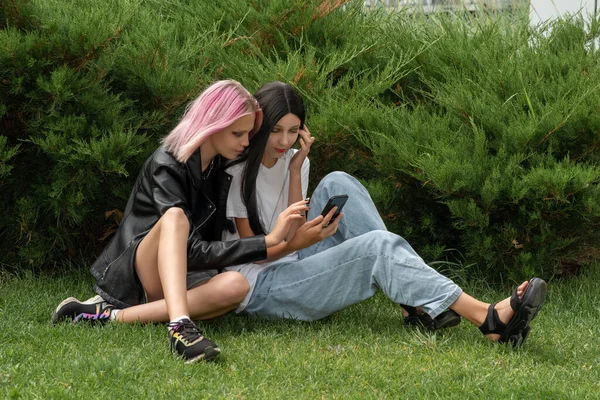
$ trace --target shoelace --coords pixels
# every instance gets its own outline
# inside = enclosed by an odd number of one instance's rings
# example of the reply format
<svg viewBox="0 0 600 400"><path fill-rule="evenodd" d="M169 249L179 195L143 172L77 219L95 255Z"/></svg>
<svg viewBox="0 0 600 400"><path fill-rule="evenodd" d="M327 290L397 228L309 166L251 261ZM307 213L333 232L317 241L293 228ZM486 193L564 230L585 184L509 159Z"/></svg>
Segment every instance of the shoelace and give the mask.
<svg viewBox="0 0 600 400"><path fill-rule="evenodd" d="M93 320L109 320L112 309L113 310L114 306L106 302L101 303L96 305L96 310L94 314L84 312L79 314L74 318L73 323L77 323L80 319Z"/></svg>
<svg viewBox="0 0 600 400"><path fill-rule="evenodd" d="M203 335L199 328L190 320L183 320L185 321L180 321L172 323L169 323L169 328L170 328L180 333L183 338L189 343L192 343L198 339L202 339Z"/></svg>

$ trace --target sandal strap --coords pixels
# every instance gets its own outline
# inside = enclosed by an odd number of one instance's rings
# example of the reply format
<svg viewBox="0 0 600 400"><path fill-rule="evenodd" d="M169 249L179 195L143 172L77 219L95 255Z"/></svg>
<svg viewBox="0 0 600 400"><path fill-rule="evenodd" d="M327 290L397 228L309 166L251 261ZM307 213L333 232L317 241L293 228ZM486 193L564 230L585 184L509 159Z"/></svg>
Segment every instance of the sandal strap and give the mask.
<svg viewBox="0 0 600 400"><path fill-rule="evenodd" d="M519 299L519 297L517 293L517 289L516 287L513 291L513 292L510 299L510 305L513 311L517 311L522 301L522 299Z"/></svg>
<svg viewBox="0 0 600 400"><path fill-rule="evenodd" d="M482 324L479 328L482 334L486 335L489 334L499 334L501 335L505 332L507 325L501 321L495 308L496 303L492 303L488 308L488 312L486 318Z"/></svg>
<svg viewBox="0 0 600 400"><path fill-rule="evenodd" d="M532 278L529 282L529 284L525 291L520 299L517 293L517 286L513 291L510 300L510 305L515 313L522 303L524 298L526 294L532 286L532 282L540 278Z"/></svg>

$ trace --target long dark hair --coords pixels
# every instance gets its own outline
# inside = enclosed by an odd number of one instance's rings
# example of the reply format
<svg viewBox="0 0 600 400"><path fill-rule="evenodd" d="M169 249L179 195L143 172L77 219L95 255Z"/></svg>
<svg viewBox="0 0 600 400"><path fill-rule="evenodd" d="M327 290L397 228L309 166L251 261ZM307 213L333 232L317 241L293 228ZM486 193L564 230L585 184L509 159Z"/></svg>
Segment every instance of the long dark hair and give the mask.
<svg viewBox="0 0 600 400"><path fill-rule="evenodd" d="M263 122L256 134L251 137L242 181L242 198L247 209L250 226L255 235L266 233L260 220L257 204L256 191L256 180L268 138L274 127L281 118L290 113L300 118L300 128L303 128L305 120L305 110L303 100L296 90L287 84L278 81L265 84L254 94L263 112Z"/></svg>

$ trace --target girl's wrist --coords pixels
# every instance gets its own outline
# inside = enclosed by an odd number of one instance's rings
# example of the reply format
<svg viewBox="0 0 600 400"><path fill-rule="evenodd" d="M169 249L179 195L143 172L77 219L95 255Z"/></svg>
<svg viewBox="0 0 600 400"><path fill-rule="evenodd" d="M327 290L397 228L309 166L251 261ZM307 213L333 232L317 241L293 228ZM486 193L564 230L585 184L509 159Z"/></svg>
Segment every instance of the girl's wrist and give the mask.
<svg viewBox="0 0 600 400"><path fill-rule="evenodd" d="M282 245L282 250L281 250L284 255L286 255L292 253L294 250L290 247L289 242L285 241L283 241L281 247Z"/></svg>
<svg viewBox="0 0 600 400"><path fill-rule="evenodd" d="M273 238L271 233L265 235L264 240L265 238L265 242L266 248L269 248L274 246L277 245L275 238Z"/></svg>
<svg viewBox="0 0 600 400"><path fill-rule="evenodd" d="M285 253L288 254L294 251L291 247L288 241L282 241L283 245L282 246Z"/></svg>

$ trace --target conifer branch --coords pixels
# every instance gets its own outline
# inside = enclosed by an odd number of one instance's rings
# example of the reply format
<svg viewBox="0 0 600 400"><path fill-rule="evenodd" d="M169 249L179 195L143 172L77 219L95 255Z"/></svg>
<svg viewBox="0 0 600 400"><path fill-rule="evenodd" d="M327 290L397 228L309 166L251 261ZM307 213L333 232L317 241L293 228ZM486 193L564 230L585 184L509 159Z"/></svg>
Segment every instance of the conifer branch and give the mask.
<svg viewBox="0 0 600 400"><path fill-rule="evenodd" d="M108 37L104 42L93 47L89 50L87 54L83 56L79 63L74 69L77 72L81 71L89 61L95 58L99 50L102 50L109 46L111 42L119 37L123 27L118 27L114 32L112 36Z"/></svg>

